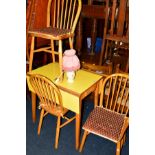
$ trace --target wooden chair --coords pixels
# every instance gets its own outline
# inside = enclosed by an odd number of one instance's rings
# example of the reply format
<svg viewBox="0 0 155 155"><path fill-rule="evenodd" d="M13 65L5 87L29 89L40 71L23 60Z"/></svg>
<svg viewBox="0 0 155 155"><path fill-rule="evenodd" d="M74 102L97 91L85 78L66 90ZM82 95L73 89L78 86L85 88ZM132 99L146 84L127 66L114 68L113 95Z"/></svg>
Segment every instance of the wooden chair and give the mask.
<svg viewBox="0 0 155 155"><path fill-rule="evenodd" d="M83 62L81 64L82 69L88 70L89 71L94 72L98 74L105 75L106 76L112 74L112 63L111 63L107 65L101 65L103 66L94 64Z"/></svg>
<svg viewBox="0 0 155 155"><path fill-rule="evenodd" d="M51 54L52 56L53 62L55 62L55 56L53 55L58 55L59 59L60 69L61 72L62 70L62 51L63 53L62 44L62 40L67 39L69 39L69 42L70 48L73 48L73 42L74 32L80 15L82 4L81 0L48 0L47 10L44 11L47 11L47 23L46 27L44 27L36 29L30 29L28 32L28 33L32 38L31 43L30 54L29 67L29 71L33 70L32 69L32 67L33 57L34 53L43 51ZM34 49L35 47L35 38L37 38L37 37L46 39L50 40L51 44L47 47L43 47L38 49ZM55 42L53 41L57 41L58 43L58 51L55 50Z"/></svg>
<svg viewBox="0 0 155 155"><path fill-rule="evenodd" d="M125 132L128 127L129 121L129 79L127 74L123 74L119 73L118 74L114 74L110 75L103 81L102 86L101 85L102 91L100 97L100 102L98 107L97 105L89 115L86 121L83 126L84 132L84 133L80 147L79 151L81 152L86 138L89 133L93 133L94 134L110 140L116 143L117 145L116 151L116 155L119 155L122 146L125 141Z"/></svg>
<svg viewBox="0 0 155 155"><path fill-rule="evenodd" d="M106 13L104 31L103 41L99 64L101 65L104 62L102 61L107 59L108 51L111 52L112 49L111 48L115 49L116 48L121 48L128 49L129 47L129 8L128 6L129 0L106 0Z"/></svg>
<svg viewBox="0 0 155 155"><path fill-rule="evenodd" d="M55 142L55 146L56 150L58 148L58 144L60 129L75 119L75 116L71 118L70 119L64 116L68 111L68 109L64 108L63 105L62 98L61 94L59 90L52 81L51 81L47 78L43 76L35 74L34 74L30 76L30 82L35 92L39 98L40 100L40 106L41 110L39 123L38 128L38 135L40 135L41 127L42 127L42 123L43 119L48 113L52 115L57 116L57 122L56 133ZM61 118L63 118L67 120L62 125L61 122Z"/></svg>

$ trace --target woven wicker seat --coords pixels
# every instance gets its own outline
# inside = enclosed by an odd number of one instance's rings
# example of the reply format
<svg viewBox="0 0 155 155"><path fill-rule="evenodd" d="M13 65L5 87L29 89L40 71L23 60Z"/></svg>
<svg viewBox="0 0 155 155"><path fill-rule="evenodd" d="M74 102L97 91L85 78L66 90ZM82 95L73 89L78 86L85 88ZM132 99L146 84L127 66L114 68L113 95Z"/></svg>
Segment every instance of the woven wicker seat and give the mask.
<svg viewBox="0 0 155 155"><path fill-rule="evenodd" d="M129 81L128 76L127 74L117 73L118 74L113 74L106 77L102 84L101 88L100 101L99 106L96 106L93 110L89 115L87 119L82 128L84 129L84 133L80 147L79 151L81 152L83 148L86 138L89 133L92 133L99 136L110 140L116 143L117 144L116 155L120 155L120 152L121 148L125 141L125 132L128 127L128 123L129 101ZM107 91L108 89L108 93L106 93Z"/></svg>
<svg viewBox="0 0 155 155"><path fill-rule="evenodd" d="M67 29L62 29L50 27L45 27L47 28L34 29L28 32L30 33L34 35L34 36L41 35L41 36L46 35L44 36L50 35L50 38L56 38L54 39L59 38L66 38L64 37L68 38L68 36L73 36L73 32L72 34L71 30Z"/></svg>

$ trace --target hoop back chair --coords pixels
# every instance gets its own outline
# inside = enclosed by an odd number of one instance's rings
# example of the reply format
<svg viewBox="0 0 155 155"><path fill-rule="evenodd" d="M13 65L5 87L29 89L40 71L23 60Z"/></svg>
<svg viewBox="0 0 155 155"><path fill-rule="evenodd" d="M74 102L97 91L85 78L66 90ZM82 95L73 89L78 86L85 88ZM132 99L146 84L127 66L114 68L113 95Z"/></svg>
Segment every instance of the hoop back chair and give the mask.
<svg viewBox="0 0 155 155"><path fill-rule="evenodd" d="M30 29L28 32L29 34L32 38L31 43L30 54L29 67L29 71L33 70L32 69L33 56L35 52L39 52L43 51L52 54L52 57L54 63L55 61L55 55L58 55L59 59L60 69L61 72L62 70L62 40L67 39L69 39L69 42L70 48L73 48L73 42L74 32L80 15L82 4L81 0L48 0L47 9L47 23L46 27L35 29ZM50 42L50 46L47 47L43 47L38 49L34 49L35 47L35 38L38 37L46 39L49 39L51 43ZM56 52L54 44L55 45L54 41L58 41L58 49Z"/></svg>
<svg viewBox="0 0 155 155"><path fill-rule="evenodd" d="M119 48L128 49L129 47L129 8L129 0L106 0L106 8L105 12L106 12L104 29L103 40L101 52L99 64L101 65L102 64L104 59L107 59L108 52L109 48L109 46L116 46L113 48Z"/></svg>
<svg viewBox="0 0 155 155"><path fill-rule="evenodd" d="M63 105L62 98L61 94L59 90L52 81L51 81L47 78L43 76L35 74L31 75L30 76L30 82L35 92L39 98L40 100L40 105L39 105L41 109L40 116L40 118L38 128L38 135L40 135L40 133L42 125L43 119L48 113L52 115L57 116L57 122L56 133L55 142L55 146L56 150L58 148L58 144L60 128L61 128L69 123L75 119L75 116L71 118L68 118L64 116L68 111L68 109L64 108ZM67 120L62 125L61 122L61 118L63 118Z"/></svg>
<svg viewBox="0 0 155 155"><path fill-rule="evenodd" d="M98 107L97 105L89 115L87 119L82 128L84 129L84 134L82 138L82 140L79 151L81 152L86 138L89 133L93 133L94 134L110 140L116 143L117 144L116 155L119 155L122 146L125 141L125 132L128 127L129 115L129 81L128 74L124 74L118 73L117 74L113 74L106 77L102 84L101 88L102 90L100 97L100 102Z"/></svg>

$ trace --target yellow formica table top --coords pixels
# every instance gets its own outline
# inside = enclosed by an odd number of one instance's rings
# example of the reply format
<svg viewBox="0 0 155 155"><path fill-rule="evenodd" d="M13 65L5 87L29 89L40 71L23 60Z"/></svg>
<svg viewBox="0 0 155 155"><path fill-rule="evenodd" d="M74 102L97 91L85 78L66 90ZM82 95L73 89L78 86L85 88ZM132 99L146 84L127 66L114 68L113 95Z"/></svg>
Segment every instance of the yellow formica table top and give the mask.
<svg viewBox="0 0 155 155"><path fill-rule="evenodd" d="M76 74L75 79L73 83L68 83L67 81L66 74L64 74L64 78L63 78L62 82L55 82L55 78L59 76L60 74L59 64L57 63L51 63L33 70L27 73L27 81L29 89L29 90L33 92L33 90L29 81L29 74L39 74L47 77L48 78L58 86L61 92L63 101L63 106L74 112L79 114L80 112L79 101L81 96L85 97L86 96L89 94L89 88L90 90L92 86L99 82L102 78L102 76L91 72L80 69L81 70L76 71Z"/></svg>

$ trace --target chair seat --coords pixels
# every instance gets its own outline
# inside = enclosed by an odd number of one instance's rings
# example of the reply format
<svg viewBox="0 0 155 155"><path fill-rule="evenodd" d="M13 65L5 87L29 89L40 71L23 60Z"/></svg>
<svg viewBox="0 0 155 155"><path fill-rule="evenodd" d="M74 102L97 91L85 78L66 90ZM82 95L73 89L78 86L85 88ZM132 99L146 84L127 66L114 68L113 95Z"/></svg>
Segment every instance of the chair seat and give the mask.
<svg viewBox="0 0 155 155"><path fill-rule="evenodd" d="M53 27L46 27L44 28L34 29L29 31L30 34L35 36L49 39L51 38L55 39L59 39L68 38L68 36L73 36L73 32L72 34L70 29L69 29L51 28Z"/></svg>
<svg viewBox="0 0 155 155"><path fill-rule="evenodd" d="M97 135L111 140L115 142L116 142L120 139L119 138L124 121L125 115L124 115L114 112L111 111L101 107L96 107L90 114L88 118L83 126L83 129L89 132Z"/></svg>
<svg viewBox="0 0 155 155"><path fill-rule="evenodd" d="M63 111L59 105L55 106L52 108L53 107L46 105L48 104L40 104L41 108L42 108L49 113L55 115L56 116L60 116L61 114L61 116L66 114L68 111L68 109L64 108L63 107Z"/></svg>

